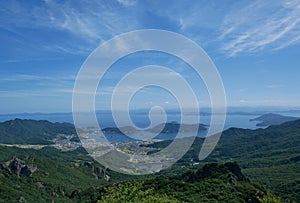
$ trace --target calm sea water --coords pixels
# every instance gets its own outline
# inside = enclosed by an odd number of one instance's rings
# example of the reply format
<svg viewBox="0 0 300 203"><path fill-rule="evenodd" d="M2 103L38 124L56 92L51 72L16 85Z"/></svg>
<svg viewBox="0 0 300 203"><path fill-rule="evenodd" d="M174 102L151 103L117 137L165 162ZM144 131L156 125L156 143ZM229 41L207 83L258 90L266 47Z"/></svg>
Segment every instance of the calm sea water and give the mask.
<svg viewBox="0 0 300 203"><path fill-rule="evenodd" d="M17 118L23 119L46 120L53 122L64 122L73 123L73 118L71 113L45 114L35 113L37 114L20 114L0 115L0 122L11 120ZM226 121L224 126L224 130L232 127L250 129L257 129L258 127L256 126L257 122L250 121L250 119L253 119L264 114L265 113L252 113L251 115L242 113L231 113L226 116ZM131 117L132 120L135 125L140 128L145 128L150 126L154 126L157 124L165 122L158 120L151 124L148 114L142 113L138 113L136 114L132 114ZM102 112L97 114L98 122L101 128L112 127L116 126L111 114L107 112ZM169 113L167 116L166 122L176 122L180 123L180 115L176 113ZM210 126L211 115L205 114L200 117L200 123ZM106 137L112 136L113 137L111 141L115 142L124 141L128 141L128 137L121 135L118 136L114 135L106 135ZM163 139L167 140L176 137L176 134L172 133L167 134L159 134L155 139ZM189 115L186 120L186 124L190 124L195 123L195 115ZM120 114L118 118L122 126L128 126L131 124L121 121L126 120L123 114L124 118ZM282 115L300 117L300 113L279 113ZM202 137L206 136L207 132L199 132L198 136ZM89 127L89 121L82 119L87 122L85 127ZM218 117L219 115L215 115Z"/></svg>
<svg viewBox="0 0 300 203"><path fill-rule="evenodd" d="M73 123L73 118L71 113L63 113L43 114L37 113L35 114L16 114L0 115L0 122L11 120L17 118L23 119L46 120L53 122L66 122ZM262 115L263 113L252 114L250 115L238 113L231 113L226 116L226 120L224 130L233 127L239 128L254 129L259 128L255 125L258 123L249 120ZM140 114L132 114L131 118L133 122L137 127L144 128L150 126L150 120L147 114L142 113ZM115 123L110 113L104 112L106 113L98 113L97 116L99 124L102 128L109 127L115 127ZM180 123L180 114L172 113L167 115L167 122L175 121ZM200 123L204 124L209 125L211 117L208 113L208 115L200 115ZM195 123L195 115L189 115L186 123ZM300 113L279 113L282 115L300 117ZM122 121L122 115L117 119L121 120L121 124L123 127L131 124ZM164 122L159 120L151 125L155 125ZM86 120L86 125L90 124ZM215 115L218 117L219 115Z"/></svg>

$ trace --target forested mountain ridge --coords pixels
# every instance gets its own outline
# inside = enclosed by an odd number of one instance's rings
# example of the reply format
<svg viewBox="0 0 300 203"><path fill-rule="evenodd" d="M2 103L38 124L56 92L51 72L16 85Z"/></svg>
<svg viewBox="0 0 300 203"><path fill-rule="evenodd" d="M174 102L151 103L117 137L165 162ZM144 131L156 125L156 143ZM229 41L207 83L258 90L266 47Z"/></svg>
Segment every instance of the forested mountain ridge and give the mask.
<svg viewBox="0 0 300 203"><path fill-rule="evenodd" d="M260 122L255 125L257 126L261 126L261 127L273 125L279 125L286 122L291 121L297 120L300 118L288 116L279 115L281 114L268 113L253 119L250 119L250 121L258 121Z"/></svg>
<svg viewBox="0 0 300 203"><path fill-rule="evenodd" d="M7 144L53 144L53 140L58 134L75 135L76 131L74 125L69 123L53 123L45 120L41 120L19 119L15 119L13 120L7 121L0 123L0 143Z"/></svg>
<svg viewBox="0 0 300 203"><path fill-rule="evenodd" d="M27 202L50 202L54 199L54 202L78 202L77 200L70 197L75 194L90 187L111 183L123 180L130 180L132 177L117 173L102 166L91 158L83 148L79 148L75 150L64 152L53 147L45 147L41 149L25 149L14 147L10 147L0 146L0 202L18 202L23 199Z"/></svg>
<svg viewBox="0 0 300 203"><path fill-rule="evenodd" d="M236 203L247 197L253 197L253 192L247 194L243 192L257 190L264 192L262 197L279 200L266 192L268 188L276 195L281 197L284 202L294 201L298 202L300 198L298 191L300 187L300 120L296 120L263 129L254 130L234 128L224 131L217 146L209 157L203 161L198 161L198 155L203 139L198 137L186 155L171 168L154 175L144 176L130 176L117 173L105 168L91 159L83 148L67 152L63 152L52 147L46 147L39 150L0 146L0 181L1 185L0 198L4 202L12 202L17 201L23 196L29 203L36 199L40 202L48 202L53 200L69 202L94 202L98 201L103 202L107 201L114 202L110 198L115 198L112 194L116 190L125 192L136 191L141 191L140 195L150 198L148 194L158 201L165 202L194 202L194 197L206 201L229 201L228 198L237 199ZM148 145L157 149L163 148L171 142L169 140ZM228 191L227 184L232 174L233 182L239 182L236 186L230 188L232 194ZM213 163L238 162L241 167L241 173L237 170L230 171L236 163L210 164ZM211 193L207 196L199 190L200 187L203 192L205 188L211 188ZM17 171L12 166L16 163L19 167ZM37 131L42 133L45 128L40 127ZM53 135L59 132L54 130L54 133L48 135ZM137 197L133 195L132 198L141 198ZM67 127L65 133L69 132ZM21 129L28 129L26 126ZM184 191L179 189L184 187ZM125 182L116 184L121 181Z"/></svg>
<svg viewBox="0 0 300 203"><path fill-rule="evenodd" d="M240 168L237 163L226 163L224 164L208 164L196 170L189 171L181 175L165 176L160 176L142 181L129 181L102 187L97 189L98 193L99 203L110 202L114 203L119 202L170 202L224 202L263 202L269 199L279 202L279 198L274 196L260 185L252 183L248 178L243 175ZM88 195L83 197L87 199Z"/></svg>
<svg viewBox="0 0 300 203"><path fill-rule="evenodd" d="M83 149L78 149L74 151L65 152L61 152L55 148L49 147L38 150L26 149L22 149L11 147L0 147L1 153L6 152L1 155L0 172L0 181L1 185L0 194L0 202L92 202L200 202L210 201L235 202L258 202L268 198L279 199L262 186L251 182L242 172L237 163L213 164L208 164L195 170L190 170L182 174L172 175L130 176L116 173L105 168L94 162L91 158L87 157Z"/></svg>
<svg viewBox="0 0 300 203"><path fill-rule="evenodd" d="M300 120L295 120L284 123L280 125L274 125L264 129L249 130L249 129L231 128L223 132L221 137L216 147L207 159L201 162L198 159L198 154L203 142L203 138L196 138L194 143L188 152L184 156L172 169L175 173L181 171L183 166L188 166L192 168L194 164L202 164L214 162L235 161L239 163L245 174L254 180L266 186L287 201L289 200L299 202L300 200L300 192L299 194L300 185ZM152 144L153 147L158 148L165 148L171 141L166 141Z"/></svg>

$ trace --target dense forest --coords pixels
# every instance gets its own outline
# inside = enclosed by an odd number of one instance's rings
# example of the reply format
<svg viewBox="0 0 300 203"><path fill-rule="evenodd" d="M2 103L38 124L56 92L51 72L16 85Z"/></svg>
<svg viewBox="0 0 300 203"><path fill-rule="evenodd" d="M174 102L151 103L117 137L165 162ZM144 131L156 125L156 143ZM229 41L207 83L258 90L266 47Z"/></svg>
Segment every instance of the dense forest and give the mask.
<svg viewBox="0 0 300 203"><path fill-rule="evenodd" d="M49 144L53 144L52 140L60 134L76 134L76 131L74 125L67 123L53 123L45 120L41 120L37 121L38 120L24 119L26 120L18 119L7 121L0 123L0 143L9 144L43 144L47 145Z"/></svg>
<svg viewBox="0 0 300 203"><path fill-rule="evenodd" d="M195 170L187 170L185 173L174 175L129 176L121 174L115 173L106 169L94 162L84 153L83 148L72 152L62 152L53 148L45 148L41 150L35 150L1 147L1 159L10 160L1 163L0 177L1 187L0 192L1 202L15 202L19 201L36 202L48 202L53 200L59 202L200 202L209 202L213 201L232 202L262 202L270 198L277 201L280 200L264 187L256 183L252 183L250 179L243 175L239 166L237 163L214 164L207 164ZM17 153L20 158L16 157Z"/></svg>
<svg viewBox="0 0 300 203"><path fill-rule="evenodd" d="M72 151L63 151L49 146L41 149L24 149L16 147L0 146L0 202L52 202L105 202L213 202L299 202L300 176L300 148L299 144L300 138L300 119L279 125L271 126L265 129L250 130L234 128L224 131L218 145L210 156L204 161L198 161L198 155L203 139L197 138L188 153L172 167L153 175L133 176L116 173L102 166L91 158L82 147ZM148 147L162 148L168 145L170 141L152 143ZM48 135L56 136L57 130L52 133ZM39 131L44 135L42 126ZM23 123L20 119L18 126Z"/></svg>

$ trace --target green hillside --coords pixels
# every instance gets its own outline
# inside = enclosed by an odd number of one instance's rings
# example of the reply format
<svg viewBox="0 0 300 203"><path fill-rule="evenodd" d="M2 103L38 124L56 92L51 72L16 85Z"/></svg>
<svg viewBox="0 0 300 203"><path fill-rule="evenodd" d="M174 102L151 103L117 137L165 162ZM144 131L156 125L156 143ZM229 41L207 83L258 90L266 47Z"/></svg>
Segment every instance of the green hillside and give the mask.
<svg viewBox="0 0 300 203"><path fill-rule="evenodd" d="M268 113L253 119L250 119L250 121L259 121L259 123L255 125L258 126L264 126L277 125L290 121L294 121L300 119L296 117L287 116L279 115L281 114Z"/></svg>
<svg viewBox="0 0 300 203"><path fill-rule="evenodd" d="M0 202L18 202L22 197L28 202L51 202L53 199L56 202L77 202L77 200L70 198L79 192L93 186L97 186L118 181L130 179L133 178L122 174L119 174L104 168L87 155L86 151L82 148L72 151L64 152L52 147L47 147L39 150L31 149L22 149L14 147L8 147L0 146Z"/></svg>
<svg viewBox="0 0 300 203"><path fill-rule="evenodd" d="M282 197L288 199L298 201L300 200L300 158L300 120L288 122L277 126L271 126L266 129L250 130L232 129L225 131L217 148L207 161L231 160L238 161L241 165L245 173L254 180L263 184Z"/></svg>
<svg viewBox="0 0 300 203"><path fill-rule="evenodd" d="M99 194L99 199L98 203L115 202L168 202L240 202L262 202L267 199L273 198L274 202L279 201L279 198L274 197L269 193L260 185L251 183L251 181L243 175L239 167L236 163L226 163L224 164L208 164L199 169L187 172L181 175L167 176L159 176L153 179L147 179L143 181L130 181L102 187L97 190Z"/></svg>
<svg viewBox="0 0 300 203"><path fill-rule="evenodd" d="M130 202L167 202L197 202L200 198L200 202L247 202L246 199L253 198L255 202L259 201L266 202L275 202L279 200L266 190L280 197L283 202L300 202L300 119L264 129L251 130L234 128L224 131L218 144L211 155L201 163L198 159L198 155L203 139L197 137L189 152L171 168L154 175L142 176L131 176L117 173L104 168L87 155L86 151L82 148L66 152L48 146L39 150L0 146L0 202L17 202L25 200L29 202L72 202L119 202L127 197ZM47 136L54 136L61 133L72 133L72 124L53 124L46 121L27 121L21 122L17 119L12 122L1 123L1 126L5 125L9 130L9 125L20 126L21 130L30 134L33 131L40 135L47 131ZM157 148L163 148L171 142L169 140L148 145ZM266 199L260 201L258 197ZM240 169L236 162L240 165Z"/></svg>
<svg viewBox="0 0 300 203"><path fill-rule="evenodd" d="M56 137L59 134L65 134L69 135L76 134L76 131L74 125L67 123L54 123L44 120L39 121L26 119L24 120L18 119L7 121L0 123L0 143L11 144L53 144L52 139Z"/></svg>
<svg viewBox="0 0 300 203"><path fill-rule="evenodd" d="M214 164L209 164L201 168L194 170L190 170L183 174L171 175L129 176L113 172L104 168L90 159L82 148L73 151L63 152L51 147L48 147L40 150L22 149L11 147L0 147L1 156L0 171L0 202L83 202L126 202L200 202L215 202L219 201L226 202L246 202L250 199L254 202L258 202L259 198L263 199L270 198L276 198L262 186L252 183L248 178L243 175L240 168L236 163Z"/></svg>
<svg viewBox="0 0 300 203"><path fill-rule="evenodd" d="M192 168L195 163L200 165L213 162L236 161L240 164L245 174L253 180L262 184L273 191L278 195L282 197L287 201L292 200L298 202L300 201L300 119L275 126L271 126L265 129L250 130L246 129L232 128L224 131L217 146L209 157L199 164L198 155L204 139L197 138L188 153L171 169L169 171L176 173L182 171L182 168ZM153 147L158 148L163 148L171 142L169 140L164 142L152 144ZM166 174L167 170L161 173Z"/></svg>

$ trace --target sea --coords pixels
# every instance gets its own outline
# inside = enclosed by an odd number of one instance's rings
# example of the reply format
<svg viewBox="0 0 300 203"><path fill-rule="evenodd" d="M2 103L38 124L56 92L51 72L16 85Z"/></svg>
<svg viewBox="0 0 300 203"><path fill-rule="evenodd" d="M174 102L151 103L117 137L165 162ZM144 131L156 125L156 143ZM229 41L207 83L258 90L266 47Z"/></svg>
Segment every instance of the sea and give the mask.
<svg viewBox="0 0 300 203"><path fill-rule="evenodd" d="M240 112L229 112L226 114L226 118L224 126L224 130L231 128L237 128L252 129L263 128L256 126L257 121L249 121L266 113L277 113L281 115L287 116L300 117L300 111L272 111L274 112L267 111L245 112L238 111ZM18 114L0 114L0 122L11 120L18 118L22 119L45 120L52 122L62 122L73 123L73 117L72 113L22 113ZM176 112L167 112L166 119L165 121L160 121L158 120L151 123L148 113L143 111L139 112L130 113L130 117L134 125L139 128L146 128L150 126L154 126L161 123L170 122L174 122L181 123L181 117L180 113ZM99 125L102 129L109 127L116 127L116 123L113 118L111 112L107 111L98 111L96 113ZM210 126L211 117L211 113L200 113L200 123L205 125ZM192 113L186 116L186 124L194 124L196 119L196 115ZM119 114L119 123L122 123L117 127L130 126L131 124L125 121L125 113L124 116L124 122L122 122L122 114ZM86 121L87 128L90 122ZM214 115L217 117L221 117L223 115Z"/></svg>

